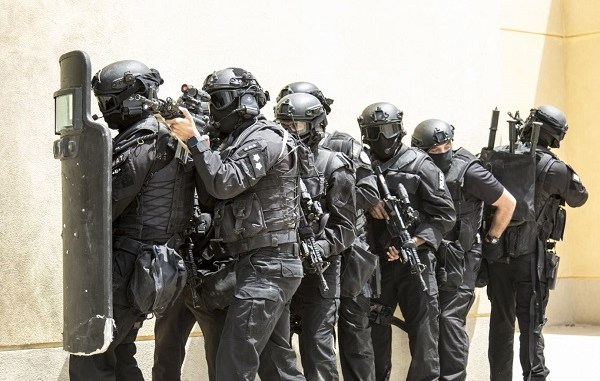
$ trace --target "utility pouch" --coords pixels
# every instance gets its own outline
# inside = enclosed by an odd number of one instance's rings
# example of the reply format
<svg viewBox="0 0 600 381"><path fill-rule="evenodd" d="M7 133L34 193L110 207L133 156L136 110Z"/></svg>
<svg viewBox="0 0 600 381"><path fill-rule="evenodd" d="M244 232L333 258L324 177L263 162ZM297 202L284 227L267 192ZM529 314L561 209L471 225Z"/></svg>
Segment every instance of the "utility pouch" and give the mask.
<svg viewBox="0 0 600 381"><path fill-rule="evenodd" d="M344 297L353 298L359 295L365 285L372 276L380 258L367 250L355 244L354 244L343 254L344 268L341 283L341 296Z"/></svg>
<svg viewBox="0 0 600 381"><path fill-rule="evenodd" d="M450 290L456 290L463 283L464 264L464 257L465 253L460 244L456 241L442 240L437 253L437 257L436 276L438 280L438 285L441 289Z"/></svg>
<svg viewBox="0 0 600 381"><path fill-rule="evenodd" d="M223 239L222 243L230 243L255 236L262 232L267 230L261 205L257 195L254 193L238 197L232 202L225 202L220 204L215 207L215 213L223 217L219 220L215 219L215 224L220 224L219 228L219 238Z"/></svg>
<svg viewBox="0 0 600 381"><path fill-rule="evenodd" d="M566 223L566 210L562 207L558 207L555 215L553 228L551 234L549 238L553 240L558 241L562 240Z"/></svg>
<svg viewBox="0 0 600 381"><path fill-rule="evenodd" d="M236 279L235 268L236 261L233 259L218 261L213 261L210 265L199 269L199 276L202 281L201 283L202 287L201 293L207 308L211 310L224 309L233 303L234 299Z"/></svg>
<svg viewBox="0 0 600 381"><path fill-rule="evenodd" d="M546 254L546 277L548 288L551 290L555 289L557 279L557 275L560 261L560 257L556 253L552 251L546 251L545 256Z"/></svg>
<svg viewBox="0 0 600 381"><path fill-rule="evenodd" d="M128 290L128 296L132 305L144 314L153 313L157 316L161 315L173 302L178 297L186 283L187 277L186 267L182 258L174 249L165 245L151 245L141 244L139 248Z"/></svg>

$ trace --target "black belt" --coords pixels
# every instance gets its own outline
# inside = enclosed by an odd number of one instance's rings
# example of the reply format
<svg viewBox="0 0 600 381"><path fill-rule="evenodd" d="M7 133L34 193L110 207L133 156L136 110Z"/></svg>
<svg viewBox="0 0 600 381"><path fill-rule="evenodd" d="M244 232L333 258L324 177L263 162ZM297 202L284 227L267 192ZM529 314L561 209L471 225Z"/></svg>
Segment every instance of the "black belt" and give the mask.
<svg viewBox="0 0 600 381"><path fill-rule="evenodd" d="M298 241L297 235L295 230L288 230L284 231L277 231L254 237L247 238L242 240L225 244L227 253L231 255L235 255L253 250L255 249L271 247L279 247L283 244L294 243Z"/></svg>
<svg viewBox="0 0 600 381"><path fill-rule="evenodd" d="M148 245L147 244L124 236L115 236L113 239L113 249L117 251L124 251L136 255L141 251L142 246Z"/></svg>

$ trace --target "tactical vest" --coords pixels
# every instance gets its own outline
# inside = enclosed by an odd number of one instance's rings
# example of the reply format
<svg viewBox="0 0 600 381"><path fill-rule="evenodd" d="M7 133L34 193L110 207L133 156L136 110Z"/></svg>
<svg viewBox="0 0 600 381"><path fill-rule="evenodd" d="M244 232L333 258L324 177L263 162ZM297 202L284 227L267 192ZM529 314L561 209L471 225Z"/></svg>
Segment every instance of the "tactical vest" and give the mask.
<svg viewBox="0 0 600 381"><path fill-rule="evenodd" d="M221 157L225 160L234 153L239 156L245 153L236 152L249 136L262 130L269 129L278 133L283 139L282 148L278 159L263 178L259 180L257 184L232 199L221 201L216 204L214 212L215 239L222 241L231 255L236 255L255 249L265 247L275 247L280 244L297 242L296 229L298 221L298 199L297 195L298 181L298 167L294 141L284 129L279 126L259 118L256 123L248 127L229 145L223 148Z"/></svg>
<svg viewBox="0 0 600 381"><path fill-rule="evenodd" d="M394 156L384 163L380 165L382 171L385 176L388 187L393 196L399 197L398 185L401 184L405 187L412 207L416 210L422 210L421 198L416 195L421 179L419 174L421 166L425 160L431 160L425 152L419 149L402 145ZM408 230L412 234L413 230Z"/></svg>
<svg viewBox="0 0 600 381"><path fill-rule="evenodd" d="M355 167L363 167L372 170L368 156L364 151L363 146L350 135L346 133L335 131L335 132L326 136L319 144L321 146L329 149L333 151L340 152L346 155L352 162ZM366 218L365 211L361 208L357 208L356 213L356 219L355 228L358 237L365 232Z"/></svg>
<svg viewBox="0 0 600 381"><path fill-rule="evenodd" d="M309 164L304 166L300 174L312 199L320 202L324 215L322 219L320 228L315 233L319 233L323 229L327 222L329 208L326 201L326 195L328 187L328 182L333 172L343 167L352 168L352 165L345 156L338 152L333 151L328 148L323 147L319 147L314 151L309 150L307 146L304 150L299 150L300 161Z"/></svg>
<svg viewBox="0 0 600 381"><path fill-rule="evenodd" d="M483 202L480 200L466 200L463 190L465 173L472 164L479 161L476 157L464 148L460 148L453 153L452 163L447 173L445 172L446 184L451 195L457 215L457 221L453 229L447 233L444 238L450 240L458 240L465 252L469 251L475 241L481 222L481 215L483 208Z"/></svg>
<svg viewBox="0 0 600 381"><path fill-rule="evenodd" d="M397 152L393 157L379 165L384 175L389 189L392 196L399 197L399 184L402 184L406 190L412 207L418 211L422 210L422 204L421 199L417 194L418 189L421 179L419 174L422 164L427 160L431 160L427 154L419 149L401 145ZM380 253L385 253L391 241L391 236L388 230L385 220L370 219L368 228L370 237L369 242L374 251ZM416 221L413 225L408 227L408 232L412 236L419 221Z"/></svg>
<svg viewBox="0 0 600 381"><path fill-rule="evenodd" d="M152 138L143 139L143 144L153 144L154 158L149 171L146 175L141 189L132 202L113 224L113 233L142 241L165 242L174 234L183 232L188 227L192 213L194 192L194 168L191 160L185 165L175 157L176 140L170 136L168 130L153 118L147 118L143 125L130 127L133 129L144 130L157 134ZM115 152L116 157L113 162L120 161L132 154L138 143L121 152ZM118 142L114 142L118 150Z"/></svg>

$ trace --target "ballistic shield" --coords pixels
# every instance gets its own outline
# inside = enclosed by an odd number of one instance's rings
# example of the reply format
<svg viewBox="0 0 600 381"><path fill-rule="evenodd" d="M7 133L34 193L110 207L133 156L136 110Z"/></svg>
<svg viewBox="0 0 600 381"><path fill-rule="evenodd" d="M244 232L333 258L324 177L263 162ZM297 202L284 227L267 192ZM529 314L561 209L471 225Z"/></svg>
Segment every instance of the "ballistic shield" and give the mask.
<svg viewBox="0 0 600 381"><path fill-rule="evenodd" d="M112 211L111 196L112 140L109 128L93 121L91 117L91 66L89 56L83 51L72 51L61 56L59 60L61 72L60 89L54 93L55 105L55 133L61 137L54 142L54 158L61 160L62 196L63 284L63 347L65 351L79 355L90 355L103 352L107 349L112 339L113 330L112 291Z"/></svg>

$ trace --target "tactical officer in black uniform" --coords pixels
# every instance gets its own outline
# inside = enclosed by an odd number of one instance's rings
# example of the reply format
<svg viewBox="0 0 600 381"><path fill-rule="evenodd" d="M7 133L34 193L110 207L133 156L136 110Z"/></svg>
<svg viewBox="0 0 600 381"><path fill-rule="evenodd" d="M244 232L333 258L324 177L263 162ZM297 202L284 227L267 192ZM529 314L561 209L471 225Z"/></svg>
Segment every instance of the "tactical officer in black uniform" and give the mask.
<svg viewBox="0 0 600 381"><path fill-rule="evenodd" d="M136 352L134 341L146 315L134 307L128 297L128 288L139 249L144 244L163 245L176 234L184 231L191 217L194 189L194 173L192 164L185 165L175 158L176 141L170 136L166 127L160 123L132 96L137 93L150 98L163 82L158 72L137 61L127 60L113 63L100 70L92 80L92 87L104 118L110 128L120 131L113 141L112 199L113 233L113 311L116 328L116 334L106 352L90 356L71 356L69 373L72 380L144 380L134 356Z"/></svg>
<svg viewBox="0 0 600 381"><path fill-rule="evenodd" d="M304 373L308 380L338 380L335 349L335 327L339 307L340 289L341 253L351 245L355 238L355 207L356 203L355 178L352 168L352 164L345 155L319 146L327 123L325 110L318 98L306 93L294 93L281 98L274 109L276 120L297 137L305 146L298 147L301 164L305 170L300 174L312 199L320 202L324 213L320 225L315 233L316 247L322 257L330 263L324 274L329 290L324 290L317 274L308 271L292 300L291 311L300 318L302 328L299 337L300 352Z"/></svg>
<svg viewBox="0 0 600 381"><path fill-rule="evenodd" d="M259 366L259 356L267 354L287 360L263 379L305 380L297 369L295 354L289 343L289 303L303 276L302 264L298 256L297 233L298 216L297 206L298 171L294 141L283 128L266 120L259 112L268 100L268 93L264 91L250 72L239 68L227 68L213 73L206 78L203 87L211 96L210 108L216 126L224 140L220 152L211 151L207 136L200 136L187 109L182 111L186 117L173 120L171 126L174 133L186 142L192 152L196 168L208 193L219 200L214 207L214 243L223 245L228 253L237 257L235 299L227 314L217 355L217 380L254 380Z"/></svg>
<svg viewBox="0 0 600 381"><path fill-rule="evenodd" d="M210 225L211 217L205 213L197 213L201 211L212 213L216 200L207 193L201 181L197 183L198 192L195 216L188 243L182 247L182 255L188 263L188 283L171 307L161 316L156 317L154 332L155 336L154 364L152 370L152 381L171 381L180 380L186 349L187 341L196 321L202 331L209 381L216 381L216 357L227 309L233 298L233 289L235 285L235 274L230 257L223 252L214 252L208 245L213 230ZM189 256L186 256L188 250L192 250L194 266L191 265ZM191 281L191 276L195 276L195 281ZM191 273L192 269L196 270L196 274Z"/></svg>
<svg viewBox="0 0 600 381"><path fill-rule="evenodd" d="M413 147L419 148L427 152L437 166L444 172L446 183L452 197L457 215L457 221L453 229L444 235L444 240L438 251L438 280L440 311L440 334L438 343L440 362L440 381L465 381L469 344L469 339L465 328L467 314L473 303L475 284L481 264L481 241L478 233L481 225L481 219L484 203L495 207L494 218L487 232L488 240L500 236L510 221L516 202L514 198L494 177L490 172L482 167L478 159L465 148L452 150L452 142L454 135L454 127L439 119L429 119L418 124L413 133L411 142Z"/></svg>
<svg viewBox="0 0 600 381"><path fill-rule="evenodd" d="M545 380L549 372L544 359L544 343L541 331L545 322L544 312L548 302L548 291L555 280L558 260L554 250L555 242L562 239L566 214L563 207L565 202L572 207L582 206L587 200L588 194L575 171L551 152L549 148L558 148L568 128L565 114L554 106L544 105L532 110L523 127L517 153L522 147L528 152L533 122L542 122L536 153L535 194L534 207L536 221L512 221L500 239L483 245L483 257L490 260L488 265L489 273L488 296L491 302L489 344L490 380L512 380L513 346L515 315L518 320L520 333L520 358L524 380Z"/></svg>
<svg viewBox="0 0 600 381"><path fill-rule="evenodd" d="M377 380L389 380L391 369L391 347L392 341L390 319L398 304L406 321L412 359L407 380L437 380L439 376L439 358L437 353L439 308L438 303L438 290L435 277L435 253L443 236L455 223L455 213L451 197L446 187L443 174L426 154L420 150L402 144L401 139L406 134L402 126L402 112L391 103L381 102L366 107L358 119L363 141L370 146L375 165L379 165L393 196L399 197L399 183L405 187L412 205L419 213L419 221L409 231L414 241L406 244L417 247L418 257L425 268L422 274L428 291L423 290L417 276L411 273L411 265L394 260L402 248L394 246L384 220L388 217L382 203L370 210L371 217L367 226L370 246L380 257L382 263L381 286L381 297L374 302L383 306L381 310L385 316L376 317L372 325L372 338L375 355L376 375Z"/></svg>
<svg viewBox="0 0 600 381"><path fill-rule="evenodd" d="M347 381L375 381L374 359L369 321L370 307L370 299L373 294L370 281L377 265L378 257L369 252L366 240L366 218L365 211L378 204L380 199L375 176L372 169L370 160L361 143L345 132L334 131L319 142L320 146L343 153L352 160L356 174L356 238L351 247L342 253L341 291L338 326L338 340L340 363L343 379ZM283 96L293 93L308 93L318 98L329 115L333 100L324 96L317 86L309 82L294 82L283 88L278 97L278 102Z"/></svg>

